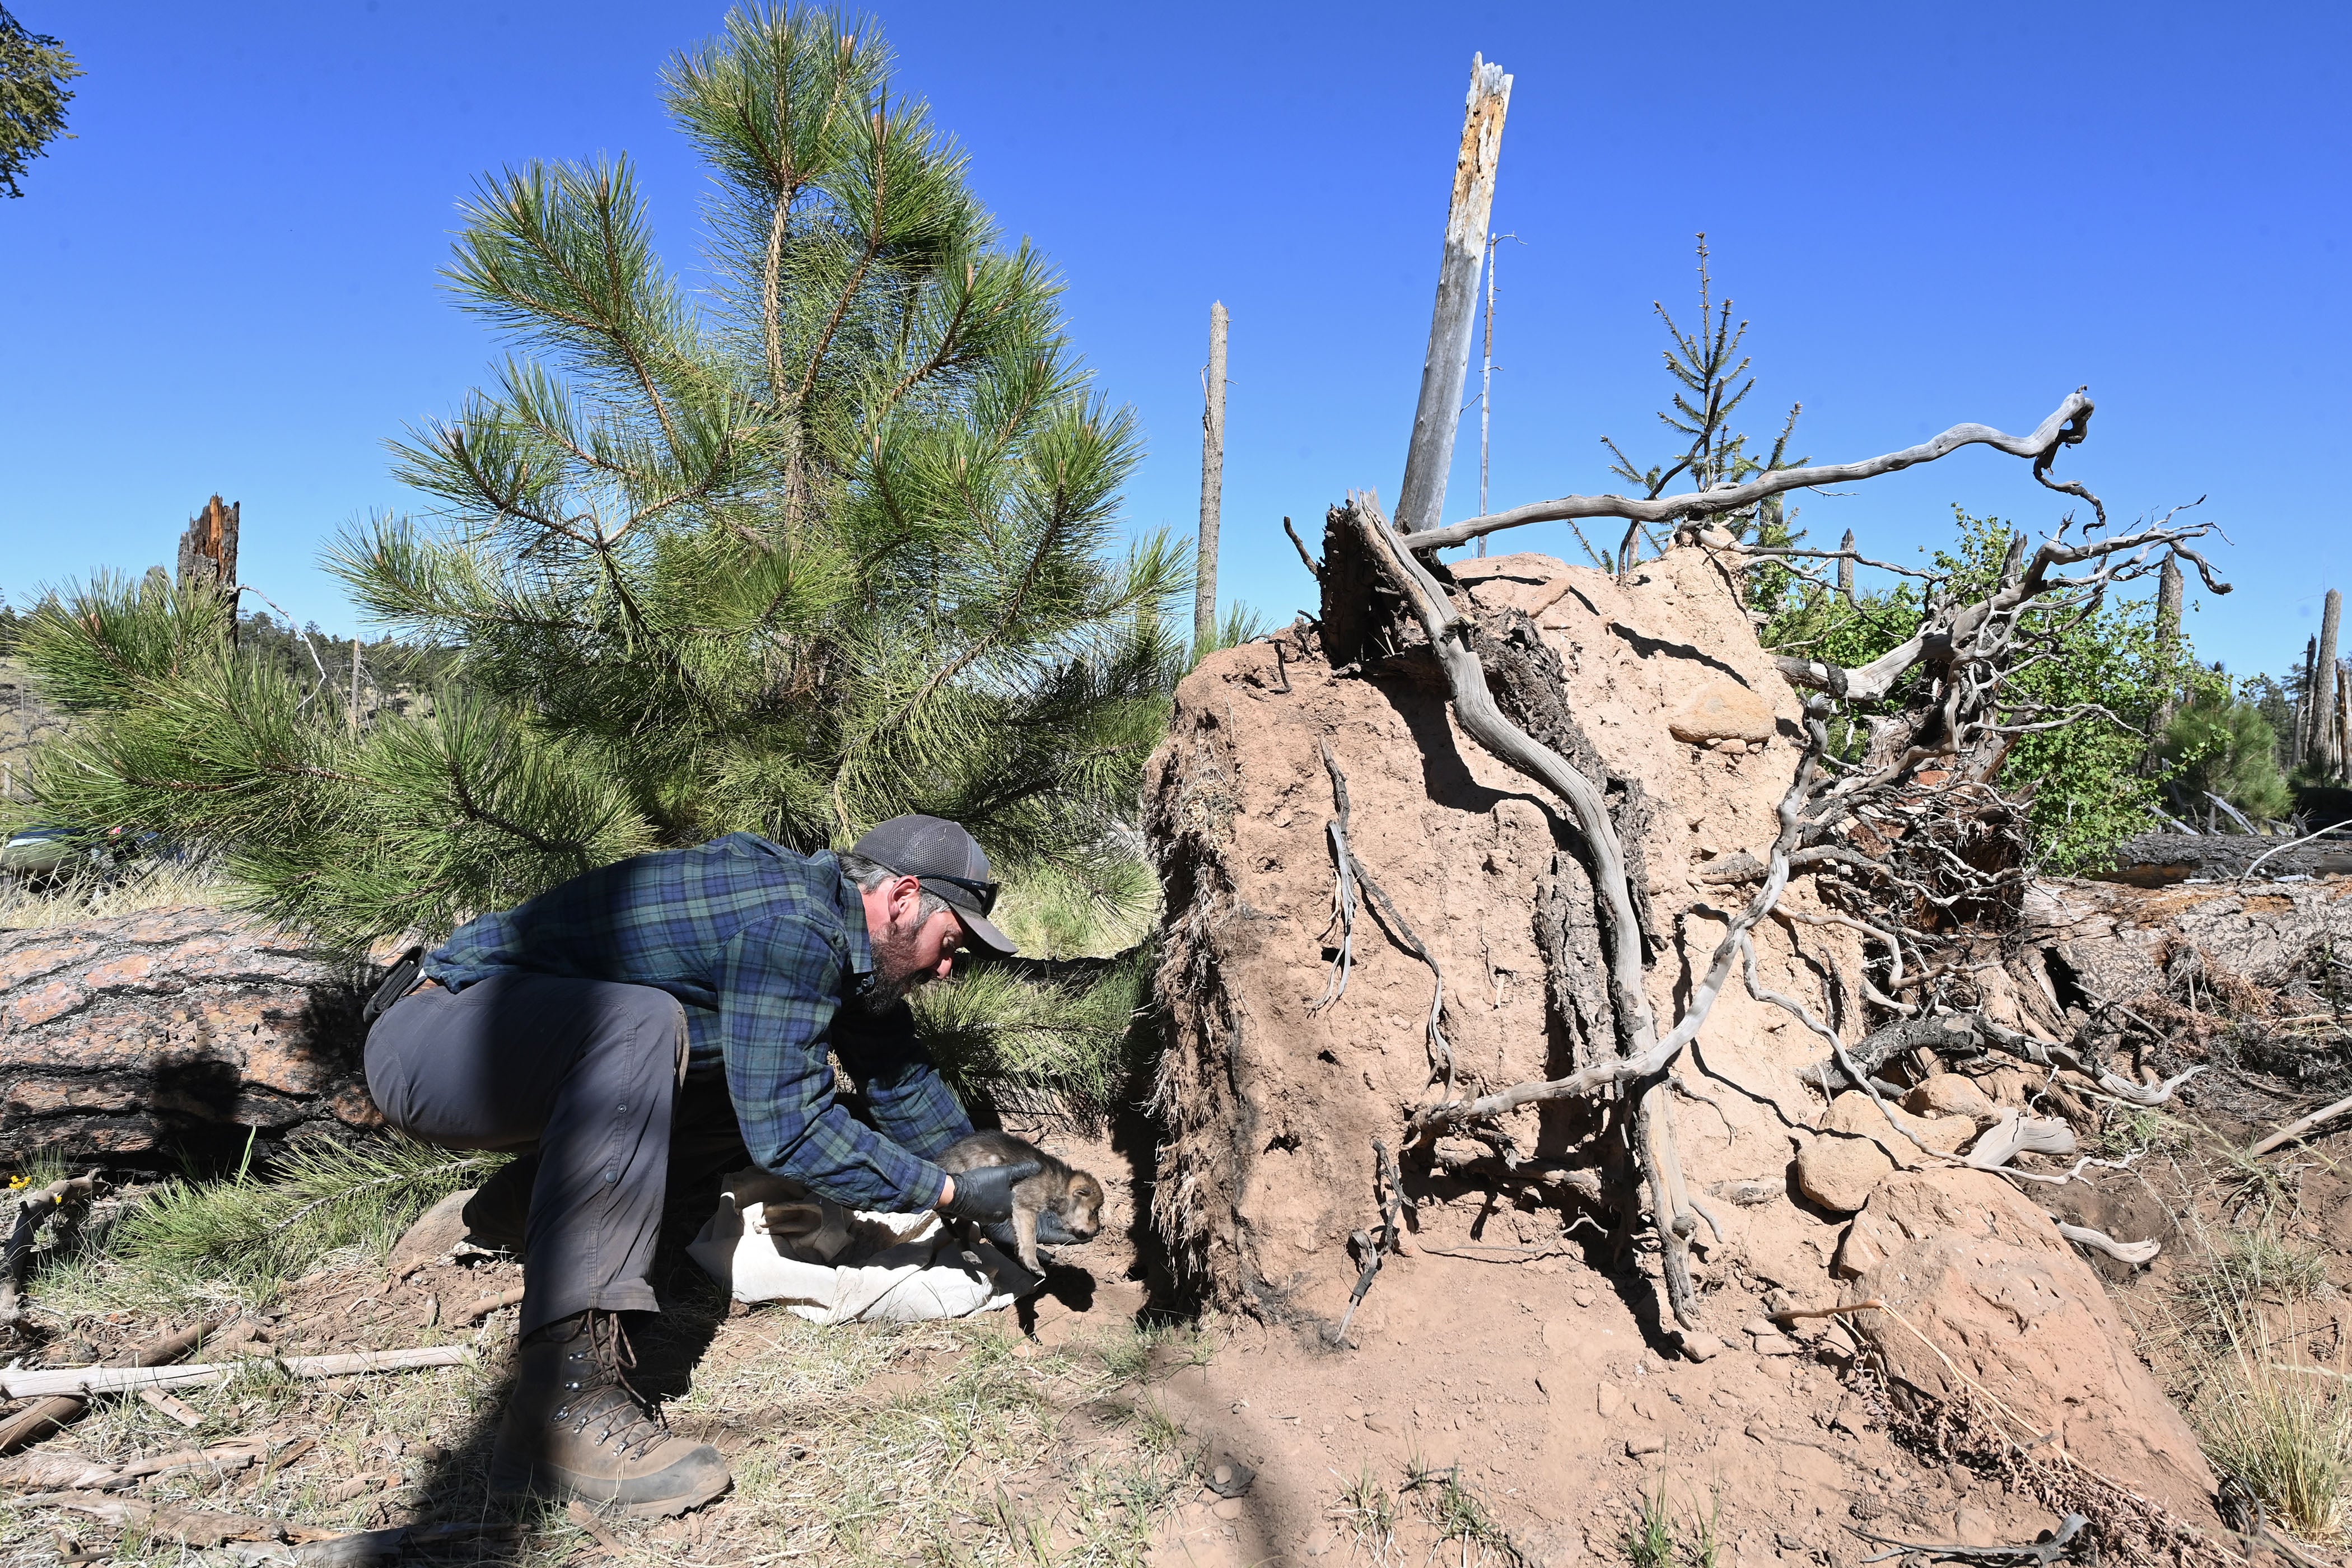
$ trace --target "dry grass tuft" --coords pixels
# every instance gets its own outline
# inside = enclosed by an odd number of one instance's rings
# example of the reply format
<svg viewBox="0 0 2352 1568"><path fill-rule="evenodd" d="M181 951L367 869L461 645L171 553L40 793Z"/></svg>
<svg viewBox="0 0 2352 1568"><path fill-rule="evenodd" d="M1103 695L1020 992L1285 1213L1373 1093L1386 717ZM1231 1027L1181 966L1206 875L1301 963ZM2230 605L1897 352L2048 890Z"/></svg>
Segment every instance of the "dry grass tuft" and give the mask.
<svg viewBox="0 0 2352 1568"><path fill-rule="evenodd" d="M69 926L157 909L226 905L231 901L231 890L208 863L157 858L138 859L120 868L93 868L68 877L36 879L0 874L0 931L47 929Z"/></svg>

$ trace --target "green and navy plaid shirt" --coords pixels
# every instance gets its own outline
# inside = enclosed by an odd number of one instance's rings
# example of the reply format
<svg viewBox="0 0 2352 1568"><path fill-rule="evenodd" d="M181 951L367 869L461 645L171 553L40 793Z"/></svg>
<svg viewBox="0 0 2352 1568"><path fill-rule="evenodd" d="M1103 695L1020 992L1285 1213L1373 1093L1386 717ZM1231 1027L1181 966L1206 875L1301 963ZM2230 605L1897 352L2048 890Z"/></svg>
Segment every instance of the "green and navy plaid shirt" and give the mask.
<svg viewBox="0 0 2352 1568"><path fill-rule="evenodd" d="M512 909L470 921L425 960L425 973L454 991L497 973L517 971L645 984L674 994L687 1010L692 1068L722 1068L747 1147L757 1163L848 1205L880 1211L916 1211L937 1204L946 1175L930 1159L973 1129L916 1039L911 1015L904 1001L876 1014L856 1005L874 976L862 898L829 852L804 856L742 832L692 848L644 855L589 872ZM837 1100L827 1048L863 1086L875 1126L862 1124Z"/></svg>

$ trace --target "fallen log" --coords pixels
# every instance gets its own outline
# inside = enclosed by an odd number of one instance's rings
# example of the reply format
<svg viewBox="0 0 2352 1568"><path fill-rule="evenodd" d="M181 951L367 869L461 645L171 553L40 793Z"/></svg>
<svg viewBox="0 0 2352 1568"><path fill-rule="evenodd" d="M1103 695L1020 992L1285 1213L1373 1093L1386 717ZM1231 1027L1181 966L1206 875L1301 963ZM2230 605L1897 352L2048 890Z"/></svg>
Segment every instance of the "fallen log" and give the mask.
<svg viewBox="0 0 2352 1568"><path fill-rule="evenodd" d="M19 1162L36 1152L110 1162L156 1155L169 1148L236 1159L257 1134L265 1147L310 1123L365 1128L381 1122L363 1085L360 1008L374 971L314 952L302 941L227 910L200 908L151 910L69 928L0 932L0 1158Z"/></svg>

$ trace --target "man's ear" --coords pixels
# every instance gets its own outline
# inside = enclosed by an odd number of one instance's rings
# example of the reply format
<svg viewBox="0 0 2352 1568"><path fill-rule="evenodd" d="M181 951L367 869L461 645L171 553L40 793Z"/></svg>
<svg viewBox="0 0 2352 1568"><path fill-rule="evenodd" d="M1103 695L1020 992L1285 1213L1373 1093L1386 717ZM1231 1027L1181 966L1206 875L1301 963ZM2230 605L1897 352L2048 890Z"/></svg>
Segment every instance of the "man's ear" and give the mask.
<svg viewBox="0 0 2352 1568"><path fill-rule="evenodd" d="M891 884L888 905L891 923L894 928L908 923L919 907L923 889L918 878L904 875Z"/></svg>

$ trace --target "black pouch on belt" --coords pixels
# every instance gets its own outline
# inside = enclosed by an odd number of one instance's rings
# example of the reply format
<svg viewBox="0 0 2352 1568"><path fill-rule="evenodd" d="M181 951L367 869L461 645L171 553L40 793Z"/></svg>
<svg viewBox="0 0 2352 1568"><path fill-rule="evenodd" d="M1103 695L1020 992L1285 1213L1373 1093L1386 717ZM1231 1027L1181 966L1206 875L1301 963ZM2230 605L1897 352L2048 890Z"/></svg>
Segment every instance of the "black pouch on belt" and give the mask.
<svg viewBox="0 0 2352 1568"><path fill-rule="evenodd" d="M411 947L394 963L381 984L362 1009L361 1019L362 1025L370 1025L413 989L420 977L424 948L420 945Z"/></svg>

